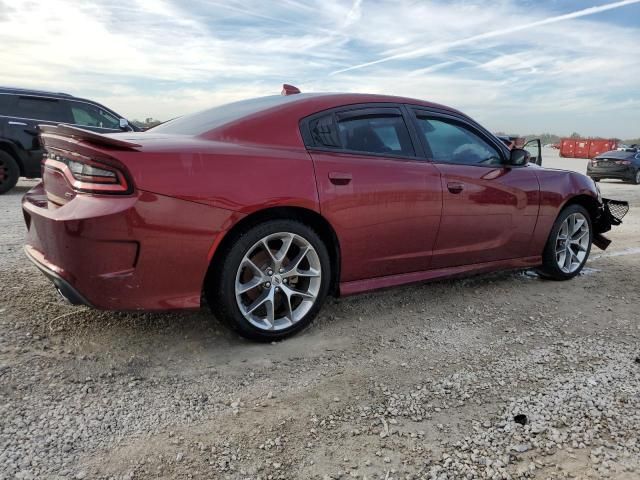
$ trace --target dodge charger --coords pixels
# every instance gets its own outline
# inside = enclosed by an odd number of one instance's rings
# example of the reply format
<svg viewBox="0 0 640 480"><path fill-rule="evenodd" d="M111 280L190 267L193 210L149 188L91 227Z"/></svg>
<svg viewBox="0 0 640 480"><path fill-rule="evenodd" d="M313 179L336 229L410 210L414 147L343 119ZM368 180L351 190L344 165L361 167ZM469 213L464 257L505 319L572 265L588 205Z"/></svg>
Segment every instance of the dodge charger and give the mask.
<svg viewBox="0 0 640 480"><path fill-rule="evenodd" d="M23 210L27 228L26 253L68 301L110 311L196 309L207 303L217 317L247 339L273 341L300 331L314 319L327 295L347 295L410 283L495 270L535 268L548 279L566 280L576 276L586 263L592 244L605 249L610 241L601 235L619 222L628 207L624 202L603 199L594 181L585 175L537 166L524 149L510 149L498 138L466 115L446 106L414 99L372 94L304 94L286 85L282 94L236 102L183 116L141 133L101 134L66 125L42 127L41 139L46 149L42 181L23 197Z"/></svg>

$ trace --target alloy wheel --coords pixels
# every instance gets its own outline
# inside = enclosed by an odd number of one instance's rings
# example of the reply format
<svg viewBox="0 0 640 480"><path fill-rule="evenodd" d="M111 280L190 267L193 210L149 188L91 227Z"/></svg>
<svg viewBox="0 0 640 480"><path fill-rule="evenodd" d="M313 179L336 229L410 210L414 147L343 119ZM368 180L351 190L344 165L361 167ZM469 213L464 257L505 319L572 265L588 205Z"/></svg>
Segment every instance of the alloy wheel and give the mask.
<svg viewBox="0 0 640 480"><path fill-rule="evenodd" d="M235 286L236 301L242 315L253 325L262 330L274 331L286 329L301 320L313 306L320 291L322 270L319 256L312 244L300 235L288 232L278 232L264 237L253 245L241 261L236 275Z"/></svg>
<svg viewBox="0 0 640 480"><path fill-rule="evenodd" d="M589 223L586 217L581 213L571 213L563 222L557 234L555 251L558 267L565 273L572 273L579 269L583 262L587 254L590 240Z"/></svg>

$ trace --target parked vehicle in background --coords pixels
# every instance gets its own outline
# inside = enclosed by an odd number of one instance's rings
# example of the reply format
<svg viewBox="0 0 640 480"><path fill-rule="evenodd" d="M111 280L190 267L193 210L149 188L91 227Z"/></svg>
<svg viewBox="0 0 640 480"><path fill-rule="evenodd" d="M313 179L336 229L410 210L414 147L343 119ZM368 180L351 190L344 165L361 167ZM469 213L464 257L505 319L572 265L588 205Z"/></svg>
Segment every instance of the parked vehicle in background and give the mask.
<svg viewBox="0 0 640 480"><path fill-rule="evenodd" d="M560 142L560 156L568 158L593 158L600 154L617 148L617 140L613 139L592 139L570 138L563 138Z"/></svg>
<svg viewBox="0 0 640 480"><path fill-rule="evenodd" d="M41 164L43 149L38 136L38 125L55 125L59 123L69 124L102 133L107 133L139 130L120 115L95 102L66 94L32 90L0 87L0 194L7 192L14 187L20 177L39 178L41 174Z"/></svg>
<svg viewBox="0 0 640 480"><path fill-rule="evenodd" d="M640 151L640 145L636 144L629 145L621 144L620 144L616 150L621 151L636 151L636 152Z"/></svg>
<svg viewBox="0 0 640 480"><path fill-rule="evenodd" d="M543 276L562 281L578 275L588 258L592 243L603 249L610 243L602 234L619 223L628 206L620 201L618 217L611 214L612 201L603 200L595 183L583 174L535 166L526 150L508 147L491 133L460 111L425 101L381 95L337 94L289 94L246 100L181 117L140 133L104 135L67 126L43 127L42 137L47 150L43 181L24 196L23 209L27 229L26 254L70 301L110 310L157 310L199 308L204 297L218 318L247 338L271 342L299 331L311 322L328 294L343 295L455 275L509 269L538 268Z"/></svg>
<svg viewBox="0 0 640 480"><path fill-rule="evenodd" d="M635 148L628 148L622 151L617 150L606 152L597 156L588 163L587 168L587 175L595 181L599 181L602 179L618 179L636 184L640 184L640 151Z"/></svg>

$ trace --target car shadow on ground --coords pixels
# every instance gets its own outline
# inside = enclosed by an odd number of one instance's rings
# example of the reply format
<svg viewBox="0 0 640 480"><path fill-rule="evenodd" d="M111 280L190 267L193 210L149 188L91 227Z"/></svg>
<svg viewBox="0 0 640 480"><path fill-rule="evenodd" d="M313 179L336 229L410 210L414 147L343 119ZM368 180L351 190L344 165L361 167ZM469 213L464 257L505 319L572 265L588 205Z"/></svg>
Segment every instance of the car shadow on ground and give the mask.
<svg viewBox="0 0 640 480"><path fill-rule="evenodd" d="M134 312L106 312L80 306L72 306L59 298L49 283L34 272L26 272L23 296L28 299L8 306L11 316L29 324L32 337L39 336L47 340L47 350L65 353L55 361L62 361L61 367L72 375L92 377L118 371L132 376L161 378L175 376L196 380L202 378L241 377L252 372L288 369L294 359L323 363L336 356L369 355L370 346L390 341L403 343L405 339L438 338L444 341L452 335L483 335L502 334L501 325L496 333L491 330L491 318L517 318L524 314L508 304L514 291L528 291L526 305L533 305L549 292L546 282L530 271L509 271L403 286L340 299L329 298L314 323L296 336L278 343L255 343L242 338L218 322L206 306L197 311L152 313ZM26 344L35 351L39 347L30 340Z"/></svg>
<svg viewBox="0 0 640 480"><path fill-rule="evenodd" d="M256 355L263 355L275 350L272 344L263 344L247 341L225 327L209 311L207 305L198 311L153 313L97 311L87 307L72 306L56 296L52 288L44 281L35 283L34 297L39 297L50 306L41 323L41 333L55 337L63 344L69 344L98 351L151 352L158 358L173 354L182 356L197 355L229 357L231 352L235 361L243 362ZM287 344L286 353L311 357L337 345L356 341L364 328L367 335L385 334L390 325L385 319L397 317L401 310L428 312L443 305L453 308L461 297L481 300L489 295L487 289L507 289L515 282L527 282L538 278L519 272L501 272L497 273L404 286L345 298L329 298L312 326L280 344Z"/></svg>

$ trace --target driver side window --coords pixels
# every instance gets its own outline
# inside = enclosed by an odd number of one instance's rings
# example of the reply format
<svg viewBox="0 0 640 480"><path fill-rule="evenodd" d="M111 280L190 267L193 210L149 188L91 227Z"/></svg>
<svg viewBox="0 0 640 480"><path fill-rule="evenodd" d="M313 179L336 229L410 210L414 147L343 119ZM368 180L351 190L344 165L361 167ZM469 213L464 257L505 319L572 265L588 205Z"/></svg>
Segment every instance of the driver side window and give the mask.
<svg viewBox="0 0 640 480"><path fill-rule="evenodd" d="M474 133L467 129L452 122L440 119L422 117L418 117L418 121L420 132L424 137L431 152L431 156L434 162L471 165L483 165L487 166L500 165L502 161L502 157L498 151Z"/></svg>
<svg viewBox="0 0 640 480"><path fill-rule="evenodd" d="M99 107L89 104L79 102L69 101L73 117L73 123L77 125L118 130L119 128L119 119Z"/></svg>

